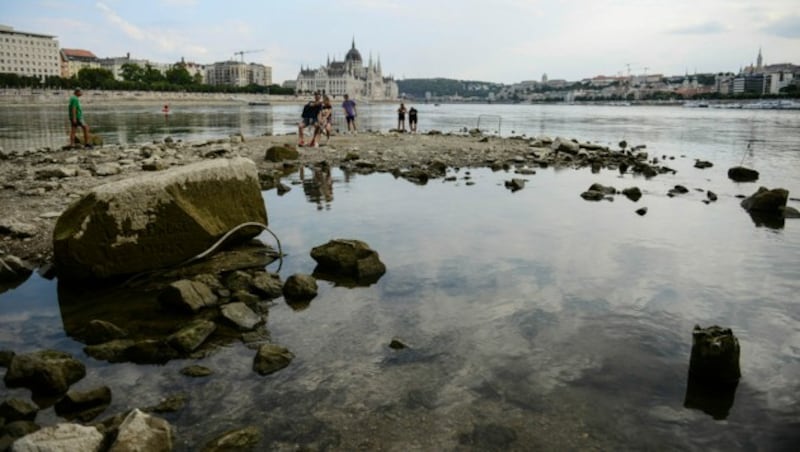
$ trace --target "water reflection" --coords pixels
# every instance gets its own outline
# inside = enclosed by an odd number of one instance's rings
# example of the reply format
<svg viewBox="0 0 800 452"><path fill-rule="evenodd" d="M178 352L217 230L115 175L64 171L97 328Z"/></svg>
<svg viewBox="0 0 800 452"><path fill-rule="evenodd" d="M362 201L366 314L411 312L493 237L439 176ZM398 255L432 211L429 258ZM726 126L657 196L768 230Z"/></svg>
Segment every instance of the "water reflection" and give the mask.
<svg viewBox="0 0 800 452"><path fill-rule="evenodd" d="M331 170L330 166L327 162L323 161L311 167L311 176L307 178L307 170L305 166L301 166L299 173L299 177L306 197L309 202L316 203L318 210L330 210L333 199L333 182L331 176Z"/></svg>

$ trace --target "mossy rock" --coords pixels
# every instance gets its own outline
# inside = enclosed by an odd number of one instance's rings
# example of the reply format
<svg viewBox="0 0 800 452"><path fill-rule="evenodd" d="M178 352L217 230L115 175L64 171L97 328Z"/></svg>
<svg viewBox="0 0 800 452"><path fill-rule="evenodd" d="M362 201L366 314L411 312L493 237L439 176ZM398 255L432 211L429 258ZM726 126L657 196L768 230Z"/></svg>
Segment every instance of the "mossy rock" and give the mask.
<svg viewBox="0 0 800 452"><path fill-rule="evenodd" d="M265 160L273 162L279 162L287 160L297 160L300 156L298 151L294 148L287 146L273 146L266 150Z"/></svg>

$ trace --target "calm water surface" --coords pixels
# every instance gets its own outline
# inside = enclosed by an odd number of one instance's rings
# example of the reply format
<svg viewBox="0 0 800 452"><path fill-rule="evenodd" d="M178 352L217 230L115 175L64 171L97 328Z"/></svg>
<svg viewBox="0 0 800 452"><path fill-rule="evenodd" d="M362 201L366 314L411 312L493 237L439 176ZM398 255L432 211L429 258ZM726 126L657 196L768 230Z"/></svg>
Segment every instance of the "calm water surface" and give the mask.
<svg viewBox="0 0 800 452"><path fill-rule="evenodd" d="M93 361L63 329L76 318L57 283L34 275L26 284L0 295L0 347L22 352L48 347L72 352L89 366L88 375L75 386L84 390L104 383L111 387L114 399L107 413L156 404L165 396L184 392L189 398L183 410L163 416L176 426L180 450L192 450L227 429L256 424L264 434L262 449L289 450L291 444L342 450L576 450L795 450L800 441L800 312L796 296L800 287L800 220L789 221L780 229L757 226L740 207L736 194L751 194L758 185L733 183L724 175L728 167L742 162L761 171L761 184L800 193L800 114L788 112L752 112L666 108L538 106L441 106L419 106L422 129L450 130L474 126L479 114L501 115L500 134L562 135L600 142L646 144L651 155L664 155L677 173L646 180L610 171L538 170L523 190L512 193L502 186L514 174L471 169L474 186L465 185L466 168L454 173L458 182L433 181L421 187L385 174L354 176L334 170L331 196L323 197L294 173L289 194L264 193L271 226L288 254L280 271L282 277L314 270L309 249L336 237L359 238L377 250L389 270L379 282L367 288L343 288L320 281L320 293L305 310L293 310L279 298L271 308L268 323L273 341L289 348L297 357L288 368L264 378L251 371L253 351L234 341L206 359L173 361L161 367ZM684 406L692 328L696 324L730 326L740 341L742 376L724 420ZM198 139L208 127L216 137L240 128L247 134L288 132L299 107L275 106L261 112L230 107L194 112L198 124L220 117L219 125L198 125L182 137ZM578 196L594 181L620 188L638 185L645 195L637 204L619 195L614 202L587 203ZM387 129L394 126L393 105L364 107L364 127ZM195 362L215 370L211 377L191 380L177 371ZM123 127L115 136L140 142L166 134ZM672 199L665 195L674 184L685 184L691 192ZM393 337L404 339L412 348L396 352L387 347ZM0 397L28 397L28 391L2 388ZM695 157L716 163L709 171L692 168ZM41 424L58 421L50 408L36 418ZM713 190L720 201L705 206L705 193L694 189ZM633 212L644 205L650 210L642 218ZM156 308L136 315L159 317ZM242 123L233 126L237 109Z"/></svg>

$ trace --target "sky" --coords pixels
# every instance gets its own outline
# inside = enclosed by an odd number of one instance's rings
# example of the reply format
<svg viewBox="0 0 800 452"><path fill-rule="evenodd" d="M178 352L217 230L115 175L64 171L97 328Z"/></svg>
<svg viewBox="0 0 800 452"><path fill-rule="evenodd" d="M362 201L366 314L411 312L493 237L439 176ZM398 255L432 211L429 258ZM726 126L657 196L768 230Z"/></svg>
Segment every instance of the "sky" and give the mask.
<svg viewBox="0 0 800 452"><path fill-rule="evenodd" d="M800 64L800 0L634 0L456 0L215 0L0 0L0 23L21 31L55 35L61 47L89 50L99 57L129 56L161 63L173 63L182 59L202 64L241 58L236 52L244 51L243 60L272 66L273 83L296 79L300 67L318 68L330 59L342 60L354 41L366 64L370 57L381 62L383 73L399 79L440 77L511 84L540 78L578 80L599 75L653 74L674 75L710 72L734 72L754 62L760 48L766 65L785 62Z"/></svg>

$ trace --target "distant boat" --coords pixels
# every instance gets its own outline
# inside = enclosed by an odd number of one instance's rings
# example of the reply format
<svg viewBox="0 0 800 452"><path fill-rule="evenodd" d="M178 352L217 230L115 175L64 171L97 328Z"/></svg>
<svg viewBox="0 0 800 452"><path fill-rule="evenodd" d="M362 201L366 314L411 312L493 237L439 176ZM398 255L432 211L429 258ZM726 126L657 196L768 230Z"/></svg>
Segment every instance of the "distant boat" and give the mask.
<svg viewBox="0 0 800 452"><path fill-rule="evenodd" d="M252 101L248 102L248 105L253 106L268 106L272 105L268 102L264 101Z"/></svg>
<svg viewBox="0 0 800 452"><path fill-rule="evenodd" d="M709 103L704 101L688 101L683 103L683 107L692 108L709 108Z"/></svg>

